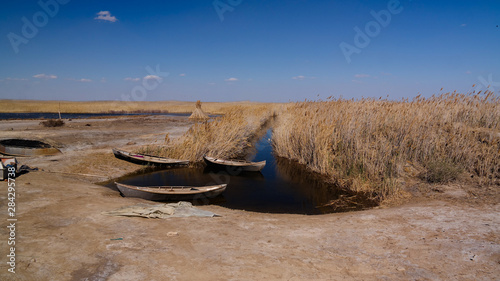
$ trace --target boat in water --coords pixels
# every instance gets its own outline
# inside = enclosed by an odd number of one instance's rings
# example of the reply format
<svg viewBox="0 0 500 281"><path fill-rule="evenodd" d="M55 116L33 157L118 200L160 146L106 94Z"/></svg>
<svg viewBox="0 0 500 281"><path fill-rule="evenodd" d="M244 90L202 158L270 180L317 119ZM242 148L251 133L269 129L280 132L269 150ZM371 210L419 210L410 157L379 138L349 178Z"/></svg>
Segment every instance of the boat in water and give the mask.
<svg viewBox="0 0 500 281"><path fill-rule="evenodd" d="M228 167L243 171L250 172L254 172L261 171L264 167L266 165L266 161L255 162L240 160L227 160L215 158L214 157L204 156L204 160L207 165L214 168L228 168Z"/></svg>

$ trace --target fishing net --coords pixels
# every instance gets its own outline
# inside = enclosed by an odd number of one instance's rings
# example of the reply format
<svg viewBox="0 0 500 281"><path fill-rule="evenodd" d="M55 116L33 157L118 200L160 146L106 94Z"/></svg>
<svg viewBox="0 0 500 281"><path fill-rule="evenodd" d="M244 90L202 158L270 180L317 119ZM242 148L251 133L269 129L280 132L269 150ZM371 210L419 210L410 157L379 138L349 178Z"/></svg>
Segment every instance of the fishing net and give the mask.
<svg viewBox="0 0 500 281"><path fill-rule="evenodd" d="M147 218L157 218L164 219L162 218L183 217L213 217L218 216L212 212L199 209L195 207L189 202L182 201L177 203L159 204L154 205L146 204L141 203L136 205L123 207L119 209L107 212L103 212L102 214L112 216L142 217Z"/></svg>

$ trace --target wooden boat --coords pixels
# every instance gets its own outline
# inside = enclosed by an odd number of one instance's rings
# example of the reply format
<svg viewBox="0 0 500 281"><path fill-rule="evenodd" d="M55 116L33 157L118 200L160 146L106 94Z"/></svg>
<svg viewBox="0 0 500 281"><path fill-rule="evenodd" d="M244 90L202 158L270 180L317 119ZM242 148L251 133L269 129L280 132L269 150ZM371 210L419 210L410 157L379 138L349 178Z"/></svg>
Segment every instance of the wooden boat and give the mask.
<svg viewBox="0 0 500 281"><path fill-rule="evenodd" d="M17 169L17 165L18 163L16 158L8 157L10 158L4 157L0 157L0 179L1 181L6 180L9 178L9 173L14 174L13 179L16 175ZM8 170L10 167L14 168L14 171L10 171Z"/></svg>
<svg viewBox="0 0 500 281"><path fill-rule="evenodd" d="M216 168L225 168L230 167L238 169L236 170L247 171L251 171L253 172L262 170L266 164L266 160L259 162L253 162L241 160L229 160L219 159L212 157L204 156L205 163L209 166Z"/></svg>
<svg viewBox="0 0 500 281"><path fill-rule="evenodd" d="M155 201L178 200L185 200L207 198L214 198L223 192L226 188L227 184L223 184L210 186L193 187L187 186L135 186L123 184L115 182L116 186L125 197L136 197Z"/></svg>
<svg viewBox="0 0 500 281"><path fill-rule="evenodd" d="M155 156L144 154L136 154L114 148L112 148L115 157L135 163L140 164L165 165L185 165L190 162L187 160L181 160L169 158Z"/></svg>

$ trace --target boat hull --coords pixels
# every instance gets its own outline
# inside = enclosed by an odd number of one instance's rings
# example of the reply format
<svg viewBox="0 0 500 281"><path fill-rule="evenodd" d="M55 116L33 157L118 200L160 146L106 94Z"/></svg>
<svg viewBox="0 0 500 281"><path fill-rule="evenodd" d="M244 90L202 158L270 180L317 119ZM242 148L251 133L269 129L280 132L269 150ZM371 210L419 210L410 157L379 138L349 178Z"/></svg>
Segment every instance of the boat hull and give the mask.
<svg viewBox="0 0 500 281"><path fill-rule="evenodd" d="M230 169L235 171L250 172L257 172L262 170L266 164L266 161L256 162L238 162L218 159L210 157L204 157L205 162L209 167L217 169Z"/></svg>
<svg viewBox="0 0 500 281"><path fill-rule="evenodd" d="M148 187L140 187L126 185L118 183L115 183L120 192L126 197L133 197L140 198L148 200L157 201L164 201L187 200L193 200L207 198L214 198L224 192L227 186L226 184L208 187L200 187L199 190L191 191L173 190L172 192L168 192L168 186L160 193L160 192L157 193L153 191L141 190L141 188L145 188L148 189ZM186 187L187 190L191 187Z"/></svg>
<svg viewBox="0 0 500 281"><path fill-rule="evenodd" d="M136 164L149 165L186 165L190 162L186 160L181 160L166 158L152 156L139 154L134 154L129 152L116 149L113 149L113 152L116 158L128 161Z"/></svg>

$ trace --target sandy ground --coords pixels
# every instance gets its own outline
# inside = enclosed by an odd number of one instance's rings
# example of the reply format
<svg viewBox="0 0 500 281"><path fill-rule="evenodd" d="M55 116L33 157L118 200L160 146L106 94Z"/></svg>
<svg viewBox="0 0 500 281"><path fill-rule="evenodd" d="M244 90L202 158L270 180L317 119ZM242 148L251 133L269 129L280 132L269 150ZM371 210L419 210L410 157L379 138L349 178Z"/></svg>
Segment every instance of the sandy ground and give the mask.
<svg viewBox="0 0 500 281"><path fill-rule="evenodd" d="M398 207L387 207L358 212L312 216L257 213L228 209L213 205L200 207L216 213L221 217L209 218L172 218L163 220L104 216L100 213L146 201L121 197L119 193L92 183L131 172L141 167L113 158L110 147L132 148L142 144L163 141L167 132L172 139L181 135L192 125L185 117L139 117L132 118L72 120L62 128L42 128L37 120L17 121L1 121L0 126L0 138L22 137L45 140L61 148L62 154L54 156L20 158L20 163L44 170L29 173L16 178L16 274L8 273L7 257L9 253L7 221L7 182L1 183L0 206L2 213L0 236L0 280L498 280L500 273L500 205L498 199L498 187L480 188L460 185L436 186L414 190L418 196Z"/></svg>

